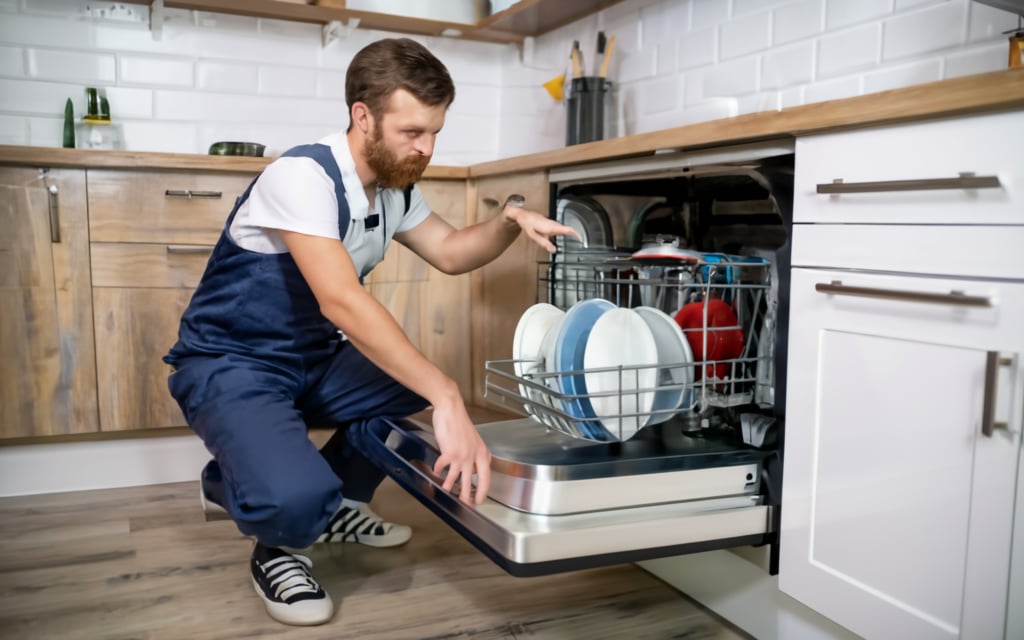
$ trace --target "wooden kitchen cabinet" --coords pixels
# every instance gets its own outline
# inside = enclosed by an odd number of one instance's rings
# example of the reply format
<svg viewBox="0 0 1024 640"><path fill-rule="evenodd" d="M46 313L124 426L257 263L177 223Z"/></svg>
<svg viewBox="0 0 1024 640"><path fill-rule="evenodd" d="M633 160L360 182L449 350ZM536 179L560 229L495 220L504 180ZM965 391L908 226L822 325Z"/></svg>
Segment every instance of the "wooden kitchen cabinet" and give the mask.
<svg viewBox="0 0 1024 640"><path fill-rule="evenodd" d="M515 328L523 312L537 301L537 262L548 259L548 253L521 233L510 248L494 261L472 273L472 343L473 405L490 404L484 397L485 361L512 358L512 344ZM472 183L470 187L475 209L475 221L483 221L498 214L507 197L513 193L525 196L527 208L550 216L550 196L547 170L528 172L481 178Z"/></svg>
<svg viewBox="0 0 1024 640"><path fill-rule="evenodd" d="M367 290L389 310L403 328L410 341L433 363L456 382L467 398L472 384L469 342L470 328L470 274L451 276L434 269L399 242L391 242L384 260L376 266L366 279ZM429 207L456 228L465 227L467 218L467 189L465 180L425 179L418 184Z"/></svg>
<svg viewBox="0 0 1024 640"><path fill-rule="evenodd" d="M25 437L88 433L98 429L95 357L93 335L84 169L41 170L36 168L0 167L0 296L0 420L0 438Z"/></svg>
<svg viewBox="0 0 1024 640"><path fill-rule="evenodd" d="M176 340L179 321L203 272L209 256L235 200L251 182L253 174L211 172L97 169L88 171L91 266L93 274L93 311L95 320L100 428L104 431L142 430L186 426L185 418L167 390L167 377L171 369L161 360Z"/></svg>
<svg viewBox="0 0 1024 640"><path fill-rule="evenodd" d="M1018 248L1024 244L1024 204L1014 188L1019 172L1012 152L1024 142L1024 114L973 118L979 132L1001 130L1001 145L977 149L974 134L944 139L947 153L965 173L983 167L1003 183L983 196L954 190L928 223L917 201L940 198L931 192L884 191L837 195L816 193L821 158L828 152L841 177L880 170L874 154L834 154L833 148L855 148L857 141L828 136L797 141L794 219L814 222L794 225L779 587L784 592L864 638L961 638L969 640L1007 637L1011 565L1024 549L1013 549L1014 506L1024 413L1024 262ZM935 134L935 123L871 130L869 138L899 154L916 149L906 141ZM939 178L934 169L950 166L950 158L920 156L912 168L917 178ZM972 118L952 122L951 131L973 132ZM956 224L991 221L991 226Z"/></svg>

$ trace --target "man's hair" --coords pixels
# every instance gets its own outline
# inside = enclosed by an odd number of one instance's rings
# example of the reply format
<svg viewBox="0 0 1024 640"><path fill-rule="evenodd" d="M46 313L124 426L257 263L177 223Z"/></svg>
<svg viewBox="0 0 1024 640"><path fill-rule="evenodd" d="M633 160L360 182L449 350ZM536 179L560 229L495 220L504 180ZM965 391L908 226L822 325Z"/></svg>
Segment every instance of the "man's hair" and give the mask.
<svg viewBox="0 0 1024 640"><path fill-rule="evenodd" d="M353 57L346 74L346 99L350 116L354 102L362 102L366 104L375 118L379 120L386 110L391 95L398 89L405 89L426 106L449 106L454 99L455 89L447 68L422 45L408 38L381 39L366 46Z"/></svg>

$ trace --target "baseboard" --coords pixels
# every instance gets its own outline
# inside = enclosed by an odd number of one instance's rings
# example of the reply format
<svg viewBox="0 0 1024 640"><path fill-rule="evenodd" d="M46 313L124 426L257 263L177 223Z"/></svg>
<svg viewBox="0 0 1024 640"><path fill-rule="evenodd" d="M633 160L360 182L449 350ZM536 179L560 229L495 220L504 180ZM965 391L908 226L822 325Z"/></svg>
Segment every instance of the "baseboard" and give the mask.
<svg viewBox="0 0 1024 640"><path fill-rule="evenodd" d="M0 497L135 486L197 480L201 469L210 456L199 438L192 434L180 436L80 442L19 445L0 447Z"/></svg>
<svg viewBox="0 0 1024 640"><path fill-rule="evenodd" d="M641 562L637 564L758 640L858 640L859 637L778 590L777 576L771 576L761 567L727 550L708 552Z"/></svg>

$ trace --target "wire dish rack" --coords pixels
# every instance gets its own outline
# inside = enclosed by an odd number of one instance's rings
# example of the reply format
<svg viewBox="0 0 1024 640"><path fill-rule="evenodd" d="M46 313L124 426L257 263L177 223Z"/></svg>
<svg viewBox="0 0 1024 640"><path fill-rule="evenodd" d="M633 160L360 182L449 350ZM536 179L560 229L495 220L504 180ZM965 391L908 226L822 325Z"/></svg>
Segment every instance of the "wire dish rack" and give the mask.
<svg viewBox="0 0 1024 640"><path fill-rule="evenodd" d="M765 258L714 253L693 252L685 258L636 259L612 250L584 250L557 253L553 261L537 263L538 299L571 314L574 307L600 298L617 307L640 310L656 337L660 331L656 361L586 369L578 359L569 366L551 355L566 322L553 326L536 358L487 361L484 394L490 401L528 416L544 426L576 438L597 441L625 441L644 428L676 418L686 422L688 431L702 428L715 409L753 405L766 409L774 404L774 358L776 298L771 283L772 266ZM664 327L669 317L676 326Z"/></svg>

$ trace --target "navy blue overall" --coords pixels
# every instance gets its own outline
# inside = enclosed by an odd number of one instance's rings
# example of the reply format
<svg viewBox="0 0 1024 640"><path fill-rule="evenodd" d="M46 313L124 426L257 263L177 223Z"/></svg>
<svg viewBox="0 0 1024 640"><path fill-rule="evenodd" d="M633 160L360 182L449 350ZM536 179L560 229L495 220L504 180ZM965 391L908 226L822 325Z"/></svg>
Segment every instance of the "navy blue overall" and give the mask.
<svg viewBox="0 0 1024 640"><path fill-rule="evenodd" d="M182 318L178 341L163 360L174 367L168 385L192 429L199 435L214 458L203 471L204 487L228 512L242 532L269 546L307 547L324 531L343 497L368 502L385 475L354 449L374 417L403 417L427 407L426 401L389 377L340 336L336 327L320 313L319 305L290 254L263 254L241 248L230 238L230 227L239 208L251 193L252 184L236 202L210 258L204 274ZM334 182L338 202L340 238L345 238L350 216L339 168L328 146L317 144L293 148L284 156L307 156L319 163ZM320 452L308 438L308 426L339 427Z"/></svg>

